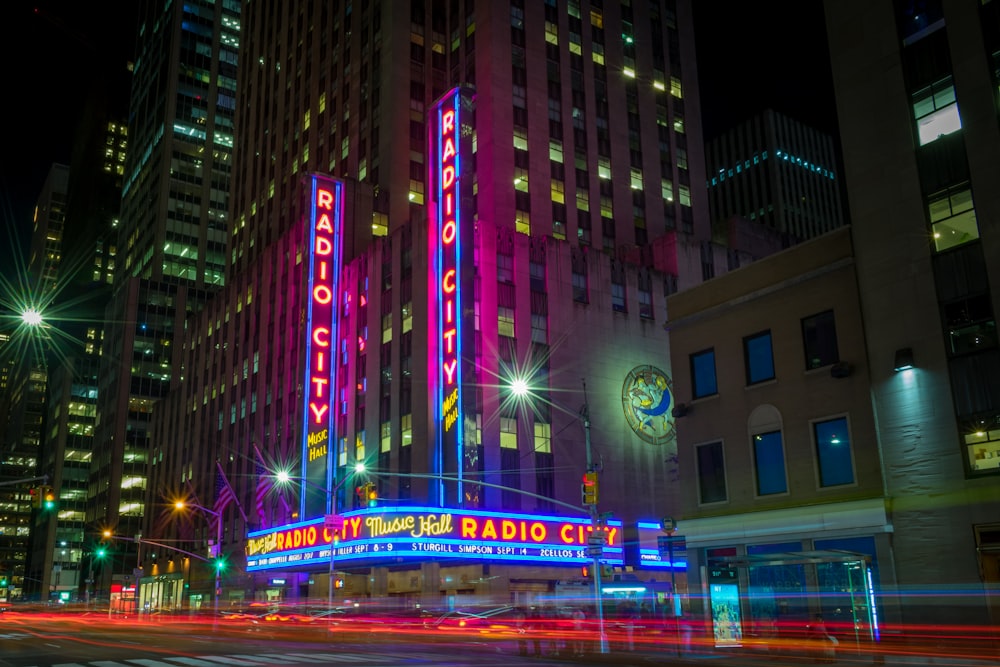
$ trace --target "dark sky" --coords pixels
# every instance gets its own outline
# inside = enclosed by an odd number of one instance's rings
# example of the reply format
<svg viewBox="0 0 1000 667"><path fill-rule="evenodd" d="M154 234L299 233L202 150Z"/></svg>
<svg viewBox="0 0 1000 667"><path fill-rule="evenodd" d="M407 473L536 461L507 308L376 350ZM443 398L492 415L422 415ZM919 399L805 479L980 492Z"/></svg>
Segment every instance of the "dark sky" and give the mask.
<svg viewBox="0 0 1000 667"><path fill-rule="evenodd" d="M79 101L89 80L100 67L122 67L133 55L138 0L103 0L99 3L75 0L6 0L0 4L0 54L3 58L6 130L0 154L0 212L5 232L0 238L0 271L10 276L10 253L28 242L32 209L52 162L68 163L79 114ZM837 136L821 0L693 0L705 139L711 139L757 111L770 107Z"/></svg>
<svg viewBox="0 0 1000 667"><path fill-rule="evenodd" d="M23 258L31 231L32 211L50 167L55 161L68 164L82 104L82 98L96 72L112 67L124 68L133 53L138 0L102 0L98 2L79 0L4 0L0 5L0 54L2 58L5 131L0 150L0 216L4 230L0 238L0 271L11 278L13 274L12 254L18 251Z"/></svg>
<svg viewBox="0 0 1000 667"><path fill-rule="evenodd" d="M704 135L707 142L741 121L766 108L771 108L837 138L837 128L822 0L692 0L696 25L696 41Z"/></svg>

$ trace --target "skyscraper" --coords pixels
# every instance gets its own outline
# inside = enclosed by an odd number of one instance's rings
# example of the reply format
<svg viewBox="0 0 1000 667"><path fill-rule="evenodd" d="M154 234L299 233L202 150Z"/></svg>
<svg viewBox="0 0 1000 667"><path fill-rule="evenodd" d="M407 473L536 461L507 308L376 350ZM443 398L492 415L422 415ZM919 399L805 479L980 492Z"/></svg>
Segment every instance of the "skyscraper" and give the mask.
<svg viewBox="0 0 1000 667"><path fill-rule="evenodd" d="M0 540L0 573L7 575L10 595L18 596L34 589L24 581L30 547L30 527L34 511L28 491L31 485L40 486L38 462L41 456L47 410L48 336L41 327L30 326L19 321L13 339L4 346L5 358L10 360L11 368L6 390L8 410L0 473L6 479L27 481L27 486L15 485L0 487L5 503L3 536ZM65 271L60 275L61 258L64 252L63 235L65 231L69 167L56 163L50 170L36 204L28 272L17 287L30 296L30 306L37 310L56 296L60 278L65 278Z"/></svg>
<svg viewBox="0 0 1000 667"><path fill-rule="evenodd" d="M154 402L166 393L174 375L174 340L187 315L223 284L228 236L227 201L232 148L240 4L235 0L216 3L195 1L183 3L142 3L129 111L129 152L123 171L121 210L113 293L104 318L113 325L107 330L100 374L98 418L89 489L88 523L93 530L107 528L130 539L138 532L145 507L148 454L148 423ZM119 544L134 564L135 550ZM132 573L121 559L118 566Z"/></svg>
<svg viewBox="0 0 1000 667"><path fill-rule="evenodd" d="M738 216L777 232L786 246L821 235L846 223L833 138L773 110L766 110L726 132L706 146L710 214L713 223L720 223Z"/></svg>

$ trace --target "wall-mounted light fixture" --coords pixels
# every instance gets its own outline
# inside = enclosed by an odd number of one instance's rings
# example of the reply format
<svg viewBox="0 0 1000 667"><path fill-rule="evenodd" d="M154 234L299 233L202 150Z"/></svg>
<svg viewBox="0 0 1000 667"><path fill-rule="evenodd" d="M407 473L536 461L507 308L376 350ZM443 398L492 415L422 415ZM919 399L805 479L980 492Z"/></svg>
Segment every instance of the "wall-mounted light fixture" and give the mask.
<svg viewBox="0 0 1000 667"><path fill-rule="evenodd" d="M898 372L900 371L912 369L914 366L913 352L911 347L896 349L895 355L894 371Z"/></svg>
<svg viewBox="0 0 1000 667"><path fill-rule="evenodd" d="M687 415L690 411L690 407L683 403L677 403L675 407L672 410L671 415L676 419L681 418Z"/></svg>

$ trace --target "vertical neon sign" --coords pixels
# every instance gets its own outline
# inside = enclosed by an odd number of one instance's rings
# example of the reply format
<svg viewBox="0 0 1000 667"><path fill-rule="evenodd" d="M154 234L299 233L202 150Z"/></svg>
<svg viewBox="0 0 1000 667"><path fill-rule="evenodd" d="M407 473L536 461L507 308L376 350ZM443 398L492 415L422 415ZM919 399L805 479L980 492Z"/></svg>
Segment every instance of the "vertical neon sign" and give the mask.
<svg viewBox="0 0 1000 667"><path fill-rule="evenodd" d="M467 327L463 321L474 311L471 265L473 236L472 161L472 95L470 90L459 87L448 92L432 105L429 114L429 192L431 201L428 207L430 250L435 263L430 292L432 320L429 336L429 376L433 382L434 412L436 437L432 467L436 473L458 477L456 489L447 488L440 481L433 494L441 505L461 504L462 480L469 455L463 448L475 445L474 440L464 436L467 430L464 383L472 378L473 372L462 352L473 347L471 319Z"/></svg>
<svg viewBox="0 0 1000 667"><path fill-rule="evenodd" d="M307 217L309 250L307 303L306 307L303 406L302 476L305 481L301 495L301 517L317 516L329 512L329 496L322 489L332 487L334 454L331 443L335 442L333 430L336 389L334 373L338 327L337 297L342 258L343 182L311 174L308 181L309 200Z"/></svg>

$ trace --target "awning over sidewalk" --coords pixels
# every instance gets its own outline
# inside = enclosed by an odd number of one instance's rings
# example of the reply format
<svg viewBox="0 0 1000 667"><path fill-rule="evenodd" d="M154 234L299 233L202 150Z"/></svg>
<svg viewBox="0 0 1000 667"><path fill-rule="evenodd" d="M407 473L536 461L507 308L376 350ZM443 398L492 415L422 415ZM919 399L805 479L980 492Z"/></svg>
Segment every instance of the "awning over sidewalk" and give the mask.
<svg viewBox="0 0 1000 667"><path fill-rule="evenodd" d="M871 563L871 555L838 550L818 550L816 551L806 551L715 557L709 559L709 564L714 566L725 565L732 567L742 568L760 566L835 563L845 563L856 562Z"/></svg>

